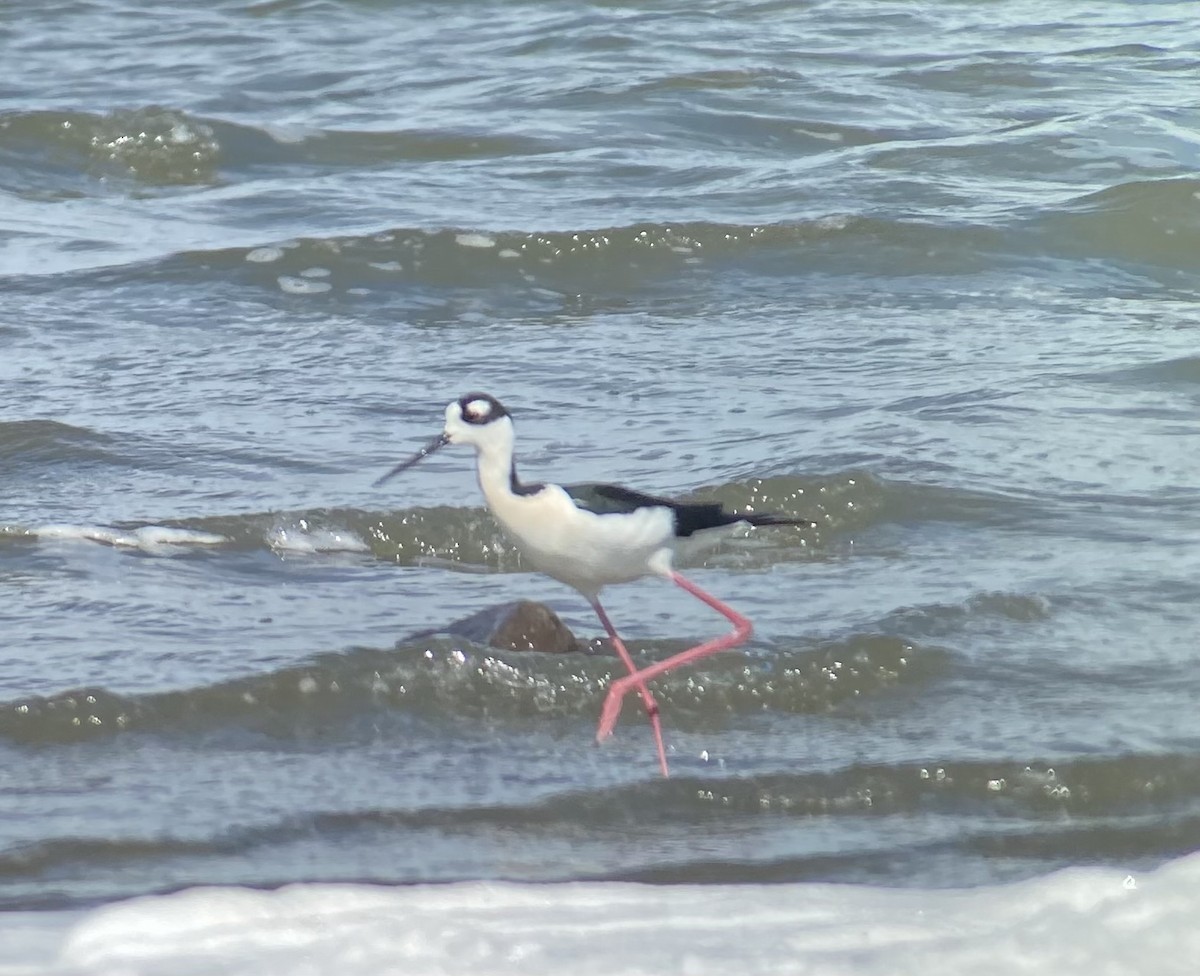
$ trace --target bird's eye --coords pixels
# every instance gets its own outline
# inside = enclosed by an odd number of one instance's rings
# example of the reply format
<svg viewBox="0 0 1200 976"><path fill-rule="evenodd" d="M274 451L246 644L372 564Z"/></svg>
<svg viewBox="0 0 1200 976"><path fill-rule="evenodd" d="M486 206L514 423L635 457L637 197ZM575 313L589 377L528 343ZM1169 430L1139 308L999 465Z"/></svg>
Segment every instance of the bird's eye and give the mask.
<svg viewBox="0 0 1200 976"><path fill-rule="evenodd" d="M490 408L486 401L478 400L467 403L464 408L463 412L465 419L472 422L480 420L486 417L490 412Z"/></svg>

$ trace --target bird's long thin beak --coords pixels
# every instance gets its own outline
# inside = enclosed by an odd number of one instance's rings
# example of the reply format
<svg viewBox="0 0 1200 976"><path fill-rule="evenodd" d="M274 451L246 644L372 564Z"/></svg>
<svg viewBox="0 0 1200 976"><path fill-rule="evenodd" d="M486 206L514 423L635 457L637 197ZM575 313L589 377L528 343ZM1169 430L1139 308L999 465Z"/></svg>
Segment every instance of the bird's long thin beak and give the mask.
<svg viewBox="0 0 1200 976"><path fill-rule="evenodd" d="M408 469L449 442L449 436L443 432L429 442L413 456L403 461L373 483L373 487L379 487L396 475Z"/></svg>

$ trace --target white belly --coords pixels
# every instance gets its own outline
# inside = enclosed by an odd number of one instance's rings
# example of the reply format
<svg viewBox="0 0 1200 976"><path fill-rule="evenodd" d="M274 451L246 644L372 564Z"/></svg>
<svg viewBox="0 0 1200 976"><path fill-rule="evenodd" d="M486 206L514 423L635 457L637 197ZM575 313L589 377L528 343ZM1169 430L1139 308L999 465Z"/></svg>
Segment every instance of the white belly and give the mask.
<svg viewBox="0 0 1200 976"><path fill-rule="evenodd" d="M485 492L492 511L532 567L593 597L606 585L631 581L647 575L662 574L669 570L674 533L673 513L667 508L642 509L628 514L597 514L579 509L561 488L551 485L532 495L515 495L509 492Z"/></svg>

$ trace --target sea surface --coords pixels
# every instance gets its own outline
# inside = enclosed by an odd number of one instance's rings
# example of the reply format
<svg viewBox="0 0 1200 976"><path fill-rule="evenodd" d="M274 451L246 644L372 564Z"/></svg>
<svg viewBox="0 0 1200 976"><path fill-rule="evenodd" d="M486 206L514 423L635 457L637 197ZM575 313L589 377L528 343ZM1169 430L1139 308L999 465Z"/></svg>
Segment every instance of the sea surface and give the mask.
<svg viewBox="0 0 1200 976"><path fill-rule="evenodd" d="M75 912L206 885L630 882L695 886L832 883L911 890L989 888L1085 866L1118 878L1158 870L1200 846L1200 10L1193 2L815 0L811 2L213 2L17 2L5 4L0 36L0 918ZM740 529L680 569L755 621L749 645L657 680L673 776L661 779L646 719L631 700L611 741L593 741L604 690L622 672L585 600L527 567L483 506L469 450L448 448L379 489L372 482L439 431L445 404L472 389L499 396L515 417L521 475L530 481L597 481L813 519L817 528ZM669 582L649 580L606 591L605 604L638 660L647 663L724 631L726 622ZM522 598L548 603L591 649L559 656L494 649L439 633L470 613Z"/></svg>

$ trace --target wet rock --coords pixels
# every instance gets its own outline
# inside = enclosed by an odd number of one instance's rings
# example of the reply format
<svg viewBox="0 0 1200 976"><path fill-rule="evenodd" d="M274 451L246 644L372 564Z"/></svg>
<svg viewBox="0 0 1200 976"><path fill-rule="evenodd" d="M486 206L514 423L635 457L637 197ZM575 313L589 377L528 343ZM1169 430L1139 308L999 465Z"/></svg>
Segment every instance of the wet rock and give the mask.
<svg viewBox="0 0 1200 976"><path fill-rule="evenodd" d="M584 643L578 640L552 609L541 603L523 600L487 608L449 625L440 631L430 631L412 636L419 639L437 633L445 633L500 649L530 650L554 653L564 653L584 650Z"/></svg>

